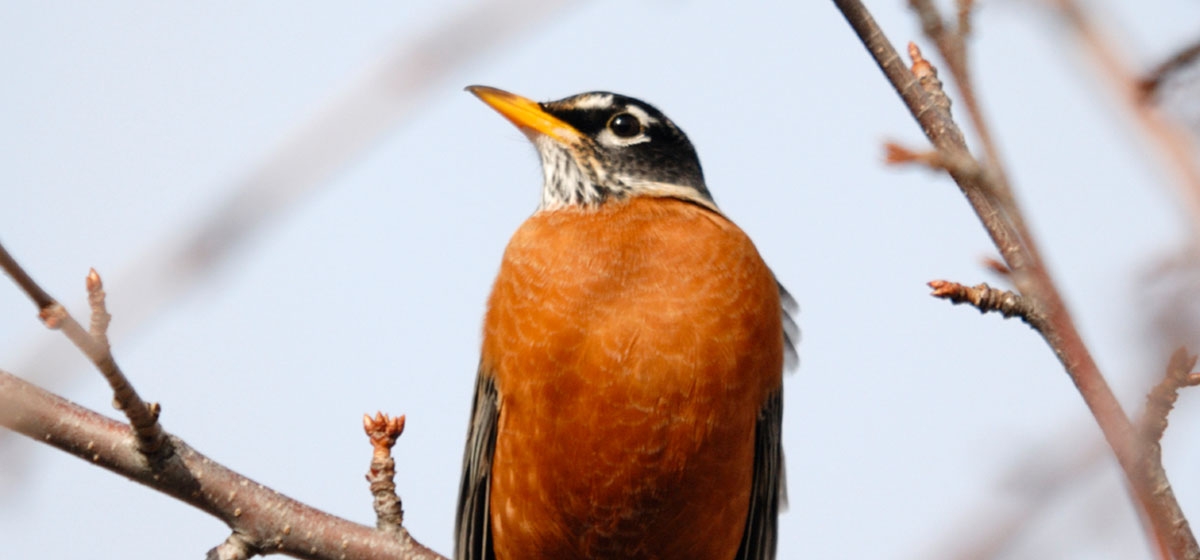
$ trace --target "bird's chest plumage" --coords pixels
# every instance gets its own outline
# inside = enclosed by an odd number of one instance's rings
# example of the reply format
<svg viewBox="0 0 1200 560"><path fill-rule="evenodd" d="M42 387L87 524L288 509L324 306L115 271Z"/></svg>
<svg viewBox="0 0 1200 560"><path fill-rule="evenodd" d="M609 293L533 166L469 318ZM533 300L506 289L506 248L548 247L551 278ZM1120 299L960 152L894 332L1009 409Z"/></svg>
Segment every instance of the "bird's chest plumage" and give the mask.
<svg viewBox="0 0 1200 560"><path fill-rule="evenodd" d="M778 293L773 277L746 236L725 218L700 207L672 199L633 199L590 210L572 209L537 213L512 237L493 290L485 323L481 371L495 377L500 406L490 501L493 541L498 558L731 558L741 536L749 500L755 421L768 393L779 388L783 346Z"/></svg>

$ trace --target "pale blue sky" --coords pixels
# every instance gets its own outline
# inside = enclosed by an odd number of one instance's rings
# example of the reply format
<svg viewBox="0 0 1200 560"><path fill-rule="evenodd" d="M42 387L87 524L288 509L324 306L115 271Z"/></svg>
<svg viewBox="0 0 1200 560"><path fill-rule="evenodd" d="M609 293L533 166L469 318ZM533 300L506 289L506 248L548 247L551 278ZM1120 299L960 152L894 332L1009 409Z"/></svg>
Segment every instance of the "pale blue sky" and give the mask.
<svg viewBox="0 0 1200 560"><path fill-rule="evenodd" d="M934 173L883 167L881 140L922 146L920 132L831 3L596 2L563 9L462 65L433 60L417 70L440 73L397 126L250 238L210 279L135 328L121 327L122 313L144 296L129 279L160 249L204 221L255 165L396 47L428 34L473 3L221 1L198 4L119 1L0 4L0 239L54 295L81 311L84 274L93 265L107 278L117 357L145 397L162 403L164 426L216 460L302 501L363 523L374 521L363 476L370 457L360 414L380 410L408 414L408 430L395 449L408 526L422 542L448 553L484 301L507 237L536 205L540 180L537 158L520 133L461 88L484 83L543 100L603 88L656 104L688 133L699 152L710 189L725 212L742 226L801 304L801 369L787 379L784 430L792 508L781 518L781 558L929 558L980 531L1032 491L1028 477L1003 479L1016 463L1087 448L1099 436L1073 387L1043 343L1023 325L931 299L923 283L934 278L996 282L979 264L991 246L954 185ZM1116 106L1081 54L1032 3L984 2L972 47L980 89L1031 224L1097 358L1128 407L1139 404L1147 370L1157 373L1167 357L1152 353L1145 301L1136 297L1139 279L1185 240L1181 204L1126 120L1109 117ZM33 441L0 436L0 542L10 558L197 558L228 534L217 520ZM1070 558L1132 558L1146 555L1139 528L1112 465L1106 463L1038 520L1014 550ZM43 333L23 295L0 282L0 364L94 409L111 413L107 388L55 333ZM1193 2L1174 0L1134 8L1098 1L1126 31L1130 58L1147 64L1196 37L1200 8ZM1200 516L1195 396L1185 395L1167 441L1167 462L1185 510ZM901 0L869 3L898 47L918 33ZM68 357L47 376L29 347Z"/></svg>

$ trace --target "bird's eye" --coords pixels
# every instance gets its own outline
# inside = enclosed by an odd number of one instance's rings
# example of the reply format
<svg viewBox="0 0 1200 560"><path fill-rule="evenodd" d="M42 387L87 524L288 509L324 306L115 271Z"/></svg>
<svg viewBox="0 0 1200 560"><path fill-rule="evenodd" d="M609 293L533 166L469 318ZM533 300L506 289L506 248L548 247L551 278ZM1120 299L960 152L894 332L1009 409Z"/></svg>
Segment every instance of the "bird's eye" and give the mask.
<svg viewBox="0 0 1200 560"><path fill-rule="evenodd" d="M642 132L642 125L638 118L629 113L619 113L610 118L607 126L617 137L624 138L630 138L635 136Z"/></svg>

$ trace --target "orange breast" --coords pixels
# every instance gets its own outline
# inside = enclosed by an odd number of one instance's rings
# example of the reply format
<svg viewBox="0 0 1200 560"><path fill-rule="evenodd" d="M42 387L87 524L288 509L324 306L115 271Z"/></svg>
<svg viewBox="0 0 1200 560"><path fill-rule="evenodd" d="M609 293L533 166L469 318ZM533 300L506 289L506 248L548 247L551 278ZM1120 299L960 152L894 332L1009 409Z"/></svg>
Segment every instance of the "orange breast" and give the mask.
<svg viewBox="0 0 1200 560"><path fill-rule="evenodd" d="M493 463L490 508L494 548L498 559L567 558L657 558L732 559L744 530L751 487L755 422L768 394L780 386L784 351L777 283L746 235L726 218L694 205L671 199L635 198L602 205L598 210L567 209L536 213L516 232L507 249L490 301L485 324L481 371L494 375L500 399L500 415Z"/></svg>

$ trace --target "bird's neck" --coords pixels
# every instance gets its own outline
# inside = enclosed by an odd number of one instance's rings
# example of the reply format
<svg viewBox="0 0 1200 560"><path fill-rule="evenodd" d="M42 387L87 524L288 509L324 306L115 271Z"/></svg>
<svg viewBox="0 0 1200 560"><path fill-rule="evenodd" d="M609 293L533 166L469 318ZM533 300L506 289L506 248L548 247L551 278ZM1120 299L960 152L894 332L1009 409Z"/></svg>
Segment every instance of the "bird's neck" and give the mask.
<svg viewBox="0 0 1200 560"><path fill-rule="evenodd" d="M606 176L600 166L592 165L587 161L581 164L579 160L580 155L573 153L570 149L547 138L539 138L536 142L542 165L544 177L541 202L538 210L551 210L573 207L593 208L613 198L623 198L627 190L620 182Z"/></svg>

